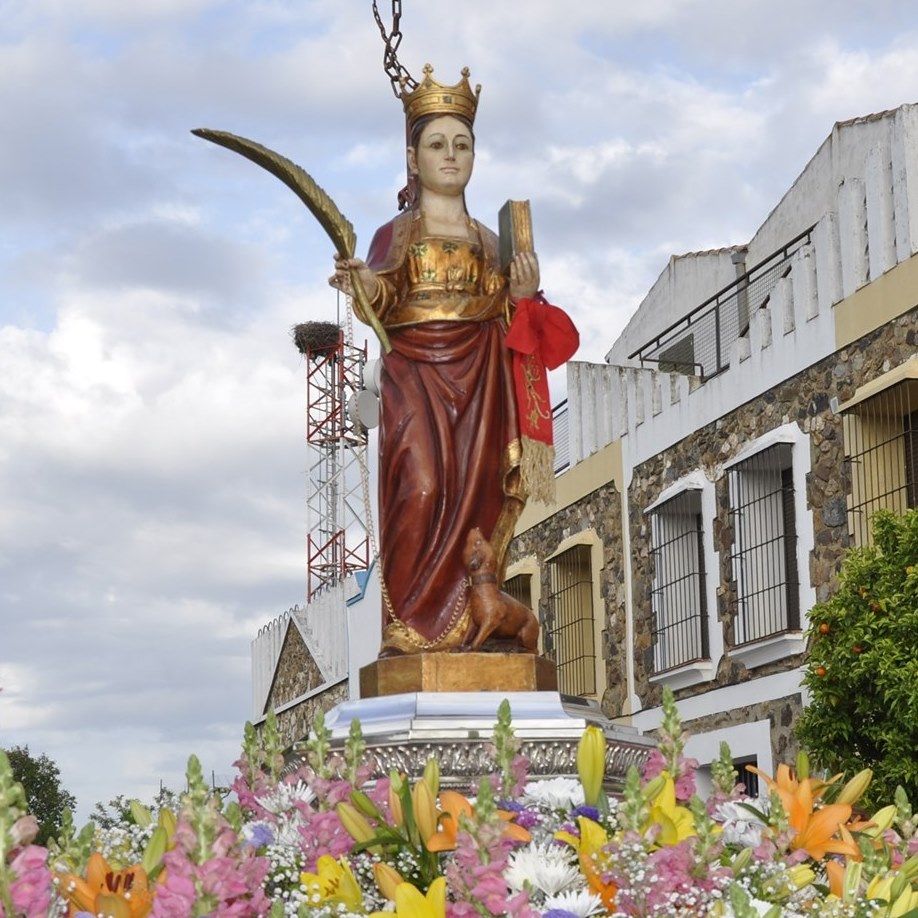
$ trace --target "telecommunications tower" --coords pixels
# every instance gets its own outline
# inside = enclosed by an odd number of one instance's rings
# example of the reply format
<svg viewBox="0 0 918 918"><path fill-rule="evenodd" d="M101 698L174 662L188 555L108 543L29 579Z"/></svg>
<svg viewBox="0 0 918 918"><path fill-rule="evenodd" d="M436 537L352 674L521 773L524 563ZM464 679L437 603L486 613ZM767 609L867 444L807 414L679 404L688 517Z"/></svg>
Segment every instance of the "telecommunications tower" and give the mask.
<svg viewBox="0 0 918 918"><path fill-rule="evenodd" d="M292 333L296 347L306 358L306 439L310 454L307 489L307 595L309 599L352 574L369 568L372 517L366 504L367 429L352 409L361 397L368 350L353 346L351 333L336 323L310 322L295 326Z"/></svg>

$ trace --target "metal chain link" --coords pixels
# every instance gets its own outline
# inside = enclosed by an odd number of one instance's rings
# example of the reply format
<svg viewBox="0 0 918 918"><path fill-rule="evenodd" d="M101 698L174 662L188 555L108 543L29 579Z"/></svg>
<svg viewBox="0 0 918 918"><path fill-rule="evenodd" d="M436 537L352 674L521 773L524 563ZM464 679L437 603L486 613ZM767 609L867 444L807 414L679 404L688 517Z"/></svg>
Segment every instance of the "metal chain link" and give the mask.
<svg viewBox="0 0 918 918"><path fill-rule="evenodd" d="M401 0L392 0L392 32L387 32L378 9L377 0L373 0L373 13L382 38L385 44L383 59L384 70L389 77L395 97L400 98L402 86L414 90L418 84L405 67L398 60L397 52L403 37L399 27L401 15Z"/></svg>

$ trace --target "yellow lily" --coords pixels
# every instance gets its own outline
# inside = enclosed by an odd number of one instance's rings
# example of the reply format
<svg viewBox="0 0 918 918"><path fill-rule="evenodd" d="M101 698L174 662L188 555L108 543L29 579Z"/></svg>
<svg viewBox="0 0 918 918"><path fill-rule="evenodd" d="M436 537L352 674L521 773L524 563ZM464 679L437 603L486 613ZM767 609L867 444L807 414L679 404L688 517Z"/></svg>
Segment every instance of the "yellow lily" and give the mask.
<svg viewBox="0 0 918 918"><path fill-rule="evenodd" d="M815 881L816 875L812 869L805 864L797 864L787 870L788 876L795 889L801 889Z"/></svg>
<svg viewBox="0 0 918 918"><path fill-rule="evenodd" d="M846 783L836 799L835 802L843 804L854 804L864 794L872 779L873 773L871 769L865 768L860 771Z"/></svg>
<svg viewBox="0 0 918 918"><path fill-rule="evenodd" d="M399 884L405 882L401 875L392 867L388 864L380 861L373 864L374 879L381 894L388 900L394 902L397 888Z"/></svg>
<svg viewBox="0 0 918 918"><path fill-rule="evenodd" d="M586 879L591 890L599 895L607 911L612 913L615 909L615 900L618 889L617 884L604 881L603 874L607 872L609 858L606 848L609 842L608 835L601 825L585 816L578 816L578 823L580 830L579 837L563 830L555 833L555 838L565 842L575 849L578 855L581 871Z"/></svg>
<svg viewBox="0 0 918 918"><path fill-rule="evenodd" d="M135 865L119 870L114 870L100 853L94 852L88 859L85 879L71 873L59 874L59 892L68 903L71 917L78 912L88 912L103 918L145 918L152 908L152 895L148 888L147 873L141 865Z"/></svg>
<svg viewBox="0 0 918 918"><path fill-rule="evenodd" d="M578 745L576 761L578 776L584 791L584 799L587 806L597 806L602 792L602 784L605 770L606 738L602 730L596 726L590 725L585 728Z"/></svg>
<svg viewBox="0 0 918 918"><path fill-rule="evenodd" d="M661 790L652 798L648 824L643 827L642 834L654 825L660 826L661 830L655 842L660 846L673 846L686 839L696 835L692 813L688 808L677 805L675 794L675 784L671 776L664 772L664 781Z"/></svg>
<svg viewBox="0 0 918 918"><path fill-rule="evenodd" d="M355 842L359 843L369 841L375 837L375 832L367 820L353 805L342 801L335 806L337 814L344 828Z"/></svg>
<svg viewBox="0 0 918 918"><path fill-rule="evenodd" d="M918 894L899 873L888 872L874 877L868 885L866 895L868 899L876 899L888 903L886 911L882 913L885 918L899 918L918 906Z"/></svg>
<svg viewBox="0 0 918 918"><path fill-rule="evenodd" d="M880 836L890 828L897 814L898 808L894 803L878 810L870 819L869 821L856 827L864 834L874 839L880 839Z"/></svg>
<svg viewBox="0 0 918 918"><path fill-rule="evenodd" d="M303 872L300 877L301 884L305 888L310 906L326 902L334 904L341 903L353 910L359 910L363 904L363 893L346 860L342 857L337 860L329 855L323 855L317 860L316 873Z"/></svg>
<svg viewBox="0 0 918 918"><path fill-rule="evenodd" d="M415 821L422 844L437 833L438 819L438 814L435 797L427 781L420 779L411 790L412 807Z"/></svg>
<svg viewBox="0 0 918 918"><path fill-rule="evenodd" d="M435 796L439 793L440 787L440 770L439 761L433 757L426 763L422 777L423 781L428 784L432 794Z"/></svg>
<svg viewBox="0 0 918 918"><path fill-rule="evenodd" d="M389 803L393 826L399 828L403 825L404 819L403 808L401 799L399 795L399 784L401 779L393 777L390 783L388 795L389 799Z"/></svg>
<svg viewBox="0 0 918 918"><path fill-rule="evenodd" d="M375 912L369 918L392 918L393 914L398 918L445 918L446 912L446 878L441 876L436 878L431 884L425 897L415 886L407 882L400 883L395 892L395 912Z"/></svg>

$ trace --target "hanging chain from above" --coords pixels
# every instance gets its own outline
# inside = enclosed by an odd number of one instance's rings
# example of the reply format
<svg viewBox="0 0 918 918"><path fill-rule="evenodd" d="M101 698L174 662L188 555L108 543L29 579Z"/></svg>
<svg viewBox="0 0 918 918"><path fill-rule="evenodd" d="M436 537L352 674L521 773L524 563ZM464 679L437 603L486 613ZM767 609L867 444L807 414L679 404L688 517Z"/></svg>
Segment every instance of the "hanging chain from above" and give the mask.
<svg viewBox="0 0 918 918"><path fill-rule="evenodd" d="M390 79L393 91L396 97L400 97L403 86L411 90L415 89L418 84L405 67L398 60L397 52L403 36L400 30L401 6L401 0L392 0L392 29L388 32L381 18L377 4L377 0L373 0L373 14L385 45L383 58L384 70Z"/></svg>

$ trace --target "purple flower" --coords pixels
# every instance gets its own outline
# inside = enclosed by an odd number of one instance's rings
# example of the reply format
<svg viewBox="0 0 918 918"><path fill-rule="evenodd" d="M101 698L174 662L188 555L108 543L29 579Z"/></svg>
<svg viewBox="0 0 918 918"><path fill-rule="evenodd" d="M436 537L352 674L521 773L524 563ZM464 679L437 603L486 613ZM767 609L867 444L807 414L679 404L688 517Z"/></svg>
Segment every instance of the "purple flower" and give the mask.
<svg viewBox="0 0 918 918"><path fill-rule="evenodd" d="M247 826L247 838L242 841L243 845L258 848L267 846L271 844L275 841L274 832L268 824L264 823L255 823Z"/></svg>
<svg viewBox="0 0 918 918"><path fill-rule="evenodd" d="M600 815L598 809L594 807L585 805L581 805L572 810L571 815L574 819L579 816L584 816L595 822L600 822Z"/></svg>

